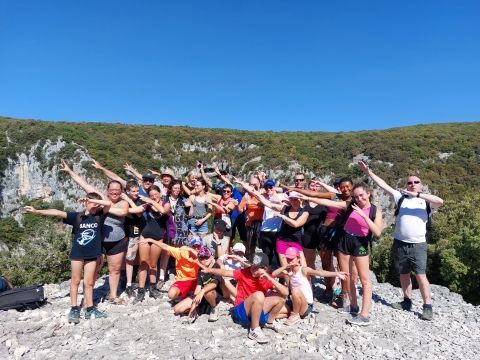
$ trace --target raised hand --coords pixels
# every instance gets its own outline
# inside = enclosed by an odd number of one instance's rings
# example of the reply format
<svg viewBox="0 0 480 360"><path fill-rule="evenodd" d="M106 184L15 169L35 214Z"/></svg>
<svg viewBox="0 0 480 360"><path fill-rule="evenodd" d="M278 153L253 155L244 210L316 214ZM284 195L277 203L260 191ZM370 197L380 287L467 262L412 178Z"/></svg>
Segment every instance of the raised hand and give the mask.
<svg viewBox="0 0 480 360"><path fill-rule="evenodd" d="M158 176L162 175L158 172L152 169L147 169L148 171L157 176Z"/></svg>
<svg viewBox="0 0 480 360"><path fill-rule="evenodd" d="M59 170L62 171L69 173L72 171L70 167L67 164L64 159L61 159Z"/></svg>
<svg viewBox="0 0 480 360"><path fill-rule="evenodd" d="M103 168L101 164L97 161L93 159L92 158L92 162L91 165L95 168L101 170Z"/></svg>
<svg viewBox="0 0 480 360"><path fill-rule="evenodd" d="M26 211L28 213L35 213L36 209L34 207L30 206L25 206L23 207L24 211Z"/></svg>
<svg viewBox="0 0 480 360"><path fill-rule="evenodd" d="M412 197L416 197L418 193L419 192L415 192L409 191L406 189L401 189L400 192L405 195Z"/></svg>
<svg viewBox="0 0 480 360"><path fill-rule="evenodd" d="M359 160L357 164L358 164L359 168L363 173L368 174L368 172L369 168L367 164L361 160Z"/></svg>
<svg viewBox="0 0 480 360"><path fill-rule="evenodd" d="M134 171L133 167L128 163L125 163L124 166L123 166L126 171L133 173Z"/></svg>
<svg viewBox="0 0 480 360"><path fill-rule="evenodd" d="M368 218L368 217L357 204L353 204L352 207L353 210L357 213L364 219Z"/></svg>

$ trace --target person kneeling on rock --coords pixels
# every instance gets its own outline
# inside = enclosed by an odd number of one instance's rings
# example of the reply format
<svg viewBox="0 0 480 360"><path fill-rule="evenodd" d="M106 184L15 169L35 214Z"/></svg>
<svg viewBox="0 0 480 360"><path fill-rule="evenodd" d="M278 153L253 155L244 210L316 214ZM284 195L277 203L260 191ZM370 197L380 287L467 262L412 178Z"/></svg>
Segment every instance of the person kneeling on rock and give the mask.
<svg viewBox="0 0 480 360"><path fill-rule="evenodd" d="M217 290L221 281L221 277L200 270L194 294L184 299L174 306L174 311L175 315L180 315L188 313L187 322L192 323L196 320L199 315L205 314L209 313L209 322L213 322L218 320L217 295ZM220 268L215 262L210 249L206 246L202 246L197 253L199 264L208 268L215 267Z"/></svg>
<svg viewBox="0 0 480 360"><path fill-rule="evenodd" d="M343 280L349 275L345 272L333 272L321 270L315 270L309 267L300 265L300 253L295 247L289 247L286 251L285 256L287 264L279 268L272 273L273 277L281 276L289 279L291 294L290 298L286 303L290 315L284 324L289 326L294 324L303 319L311 313L313 309L313 292L309 276L338 277Z"/></svg>
<svg viewBox="0 0 480 360"><path fill-rule="evenodd" d="M288 288L276 281L267 271L269 263L267 255L263 253L255 253L251 259L251 266L246 268L233 271L222 269L208 268L202 265L203 270L207 273L228 277L232 277L238 281L237 288L237 294L232 311L232 317L235 322L241 325L249 328L249 338L255 340L259 343L267 343L269 340L263 332L260 326L274 331L279 332L280 328L278 324L274 322L277 317L285 316L287 314L281 314L288 292ZM275 290L276 292L270 291L268 290Z"/></svg>
<svg viewBox="0 0 480 360"><path fill-rule="evenodd" d="M175 282L173 283L168 291L168 297L171 302L178 299L183 300L196 289L199 269L199 266L197 261L197 254L202 246L202 239L199 237L193 237L190 242L190 247L184 246L177 248L166 244L161 241L158 241L150 239L143 239L138 243L149 243L158 246L164 251L168 252L176 261L176 271Z"/></svg>

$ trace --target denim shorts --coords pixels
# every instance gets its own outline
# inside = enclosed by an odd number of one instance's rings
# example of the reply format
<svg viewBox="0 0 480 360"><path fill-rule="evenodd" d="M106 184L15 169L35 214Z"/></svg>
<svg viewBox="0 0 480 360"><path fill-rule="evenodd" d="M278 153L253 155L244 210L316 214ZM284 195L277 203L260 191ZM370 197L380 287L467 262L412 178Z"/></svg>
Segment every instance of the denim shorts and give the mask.
<svg viewBox="0 0 480 360"><path fill-rule="evenodd" d="M188 229L193 233L197 233L204 234L208 233L208 221L203 222L200 226L196 226L195 223L198 219L192 218L191 217L188 221Z"/></svg>

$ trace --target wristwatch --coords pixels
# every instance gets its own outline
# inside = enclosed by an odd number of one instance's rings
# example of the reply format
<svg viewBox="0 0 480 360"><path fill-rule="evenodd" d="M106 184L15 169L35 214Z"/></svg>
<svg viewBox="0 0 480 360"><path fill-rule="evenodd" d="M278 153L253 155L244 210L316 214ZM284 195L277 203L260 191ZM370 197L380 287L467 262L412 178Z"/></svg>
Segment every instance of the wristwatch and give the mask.
<svg viewBox="0 0 480 360"><path fill-rule="evenodd" d="M417 198L420 198L420 196L422 193L423 192L418 192L417 194Z"/></svg>

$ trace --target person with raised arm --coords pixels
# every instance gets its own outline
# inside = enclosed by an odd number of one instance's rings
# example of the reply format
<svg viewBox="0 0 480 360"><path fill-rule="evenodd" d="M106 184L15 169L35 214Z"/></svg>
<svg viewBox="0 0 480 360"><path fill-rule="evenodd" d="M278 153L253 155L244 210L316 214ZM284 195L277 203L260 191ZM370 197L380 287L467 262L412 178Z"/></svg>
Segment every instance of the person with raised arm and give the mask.
<svg viewBox="0 0 480 360"><path fill-rule="evenodd" d="M211 207L208 202L209 200L209 195L207 192L208 189L207 184L204 179L198 178L195 184L194 194L190 195L189 200L191 204L188 223L189 227L189 231L193 234L201 237L205 236L208 232L208 220L212 214Z"/></svg>
<svg viewBox="0 0 480 360"><path fill-rule="evenodd" d="M148 196L148 192L151 186L154 185L155 181L155 175L149 171L146 171L143 175L138 172L131 164L125 162L124 167L125 171L126 171L135 177L140 184L139 191L139 195L147 197Z"/></svg>
<svg viewBox="0 0 480 360"><path fill-rule="evenodd" d="M163 199L164 198L166 198L168 190L173 182L175 181L175 175L172 169L167 168L160 172L158 172L151 169L148 169L149 172L161 178L161 183L154 183L160 188Z"/></svg>
<svg viewBox="0 0 480 360"><path fill-rule="evenodd" d="M124 221L129 212L129 204L120 197L123 192L123 186L119 181L111 180L107 185L107 194L105 195L72 170L63 159L61 161L60 170L65 172L87 193L96 192L105 200L109 200L112 204L109 212L103 224L103 230L102 251L107 259L109 274L109 299L112 304L125 304L124 300L118 297L118 287L121 269L124 263L125 254L128 246L128 238L126 235L124 227ZM103 264L103 258L97 265L98 272Z"/></svg>
<svg viewBox="0 0 480 360"><path fill-rule="evenodd" d="M262 332L261 326L276 332L280 332L280 326L274 322L277 317L283 315L281 312L286 298L288 295L288 288L281 284L267 272L269 264L267 255L261 253L256 253L251 259L250 266L243 269L233 271L224 269L207 268L201 264L200 265L205 273L234 278L237 282L237 293L232 311L232 317L235 322L250 329L247 337L260 343L267 343L270 339ZM274 293L268 291L273 289L277 291Z"/></svg>
<svg viewBox="0 0 480 360"><path fill-rule="evenodd" d="M84 206L84 210L80 212L67 212L55 209L50 209L40 210L28 205L24 208L26 212L37 215L53 216L61 218L65 224L73 225L72 236L72 245L70 253L71 267L70 298L71 307L68 317L68 322L76 324L80 322L80 308L78 305L78 290L83 270L84 310L84 315L85 319L106 317L106 314L96 309L93 300L93 288L95 283L97 260L102 254L102 240L103 224L112 204L110 200L103 200L99 193L89 192L86 198L80 199L81 204Z"/></svg>
<svg viewBox="0 0 480 360"><path fill-rule="evenodd" d="M194 189L195 187L195 183L197 178L197 174L195 170L190 170L185 177L185 181L181 182L183 194L186 198L193 194Z"/></svg>
<svg viewBox="0 0 480 360"><path fill-rule="evenodd" d="M366 184L360 183L353 186L353 201L349 202L339 201L335 201L306 196L304 196L304 200L308 201L312 201L324 206L335 207L344 210L340 235L338 245L338 256L340 271L352 273L353 264L355 264L359 275L363 290L362 303L362 307L360 313L357 301L356 286L354 279L350 279L348 294L350 304L346 305L346 294L344 294L344 307L338 310L342 313L349 313L353 316L347 320L351 324L363 326L370 324L369 314L372 298L372 286L369 269L369 251L368 249L371 236L380 236L384 227L381 209L370 202L372 193Z"/></svg>
<svg viewBox="0 0 480 360"><path fill-rule="evenodd" d="M284 325L288 326L292 325L303 319L311 313L313 309L313 295L312 286L308 277L317 276L339 278L345 278L349 274L345 272L333 272L321 270L316 270L300 264L300 259L298 249L291 247L287 249L285 256L288 263L271 273L273 277L283 276L289 279L290 293L290 298L286 304L289 309L290 314Z"/></svg>
<svg viewBox="0 0 480 360"><path fill-rule="evenodd" d="M215 221L218 219L223 220L226 224L226 228L224 236L230 240L232 236L232 222L231 215L238 203L232 196L233 192L233 186L229 184L224 184L222 191L222 195L218 195L210 193L207 199L209 205L215 209L214 216Z"/></svg>
<svg viewBox="0 0 480 360"><path fill-rule="evenodd" d="M443 205L443 201L440 197L422 192L423 184L418 176L410 175L406 178L406 189L395 190L369 168L363 161L359 161L358 165L361 171L367 175L381 188L392 196L396 205L396 219L394 233L393 251L395 266L400 275L400 281L404 297L403 301L391 305L396 309L410 311L412 306L411 296L412 292L411 272L414 272L416 277L423 300L423 311L420 319L429 320L433 319L430 284L426 275L427 257L427 244L426 240L427 226L431 212L436 210Z"/></svg>

